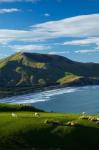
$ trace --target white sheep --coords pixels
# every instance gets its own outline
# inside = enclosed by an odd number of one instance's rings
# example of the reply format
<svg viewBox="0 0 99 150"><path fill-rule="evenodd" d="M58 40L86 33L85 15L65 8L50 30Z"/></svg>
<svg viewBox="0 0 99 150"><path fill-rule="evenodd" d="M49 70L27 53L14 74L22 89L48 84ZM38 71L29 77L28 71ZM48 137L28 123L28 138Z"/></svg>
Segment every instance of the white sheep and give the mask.
<svg viewBox="0 0 99 150"><path fill-rule="evenodd" d="M40 114L36 112L34 114L35 117L40 117Z"/></svg>
<svg viewBox="0 0 99 150"><path fill-rule="evenodd" d="M99 118L97 118L97 121L99 121Z"/></svg>
<svg viewBox="0 0 99 150"><path fill-rule="evenodd" d="M11 116L12 114L12 117L17 117L17 114L16 114L12 112Z"/></svg>
<svg viewBox="0 0 99 150"><path fill-rule="evenodd" d="M87 113L83 112L82 111L82 115L85 115Z"/></svg>

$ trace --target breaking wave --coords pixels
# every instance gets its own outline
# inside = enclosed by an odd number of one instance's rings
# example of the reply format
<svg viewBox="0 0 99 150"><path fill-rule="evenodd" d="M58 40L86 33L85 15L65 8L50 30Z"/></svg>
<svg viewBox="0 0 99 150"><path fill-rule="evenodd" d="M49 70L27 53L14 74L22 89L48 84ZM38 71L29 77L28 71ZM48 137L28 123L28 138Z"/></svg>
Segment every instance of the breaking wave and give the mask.
<svg viewBox="0 0 99 150"><path fill-rule="evenodd" d="M73 87L72 89L72 87L57 89L46 91L35 93L26 94L22 95L16 96L5 98L0 99L0 103L11 103L20 104L24 103L22 104L26 103L30 104L34 103L43 102L51 100L56 96L60 95L73 93L76 92L80 92L86 90L90 88L92 89L96 89L98 87L96 86L87 86L85 87Z"/></svg>

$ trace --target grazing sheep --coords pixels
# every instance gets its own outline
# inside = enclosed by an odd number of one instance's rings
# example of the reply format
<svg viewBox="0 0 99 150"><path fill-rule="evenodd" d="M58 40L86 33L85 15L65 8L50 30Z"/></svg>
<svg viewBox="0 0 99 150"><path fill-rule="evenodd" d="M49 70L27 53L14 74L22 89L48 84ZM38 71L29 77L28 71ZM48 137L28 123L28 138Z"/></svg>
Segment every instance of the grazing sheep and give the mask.
<svg viewBox="0 0 99 150"><path fill-rule="evenodd" d="M84 120L82 119L88 120L89 118L89 116L80 116L80 119Z"/></svg>
<svg viewBox="0 0 99 150"><path fill-rule="evenodd" d="M90 117L92 118L89 120L93 121L97 121L98 120L94 117Z"/></svg>
<svg viewBox="0 0 99 150"><path fill-rule="evenodd" d="M16 114L12 112L11 116L12 114L12 117L17 117L17 115Z"/></svg>
<svg viewBox="0 0 99 150"><path fill-rule="evenodd" d="M68 122L64 125L68 126L77 127L81 125L76 122Z"/></svg>
<svg viewBox="0 0 99 150"><path fill-rule="evenodd" d="M84 116L84 115L79 118L81 119L84 120L82 119L93 121L98 121L97 118L96 118L92 116Z"/></svg>
<svg viewBox="0 0 99 150"><path fill-rule="evenodd" d="M88 120L92 120L92 116L89 116Z"/></svg>
<svg viewBox="0 0 99 150"><path fill-rule="evenodd" d="M35 112L34 116L36 117L40 117L40 114L36 112Z"/></svg>
<svg viewBox="0 0 99 150"><path fill-rule="evenodd" d="M99 121L99 118L97 118L97 121Z"/></svg>
<svg viewBox="0 0 99 150"><path fill-rule="evenodd" d="M66 125L67 126L71 126L71 122L67 122Z"/></svg>

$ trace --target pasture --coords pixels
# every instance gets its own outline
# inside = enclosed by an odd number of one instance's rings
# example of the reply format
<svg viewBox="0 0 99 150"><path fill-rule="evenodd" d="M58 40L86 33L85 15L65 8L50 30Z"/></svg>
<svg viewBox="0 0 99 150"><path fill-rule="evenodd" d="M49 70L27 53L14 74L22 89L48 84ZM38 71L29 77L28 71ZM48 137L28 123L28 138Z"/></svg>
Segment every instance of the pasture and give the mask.
<svg viewBox="0 0 99 150"><path fill-rule="evenodd" d="M82 120L79 118L82 114L65 114L55 113L39 112L39 116L35 116L35 112L31 111L17 111L14 113L18 116L12 118L11 112L7 111L9 112L0 112L0 150L48 150L56 150L60 149L69 150L89 150L94 149L94 150L98 148L99 134L99 125L96 124L96 122L89 120ZM71 121L79 124L79 126L68 126L65 124ZM47 124L46 121L58 122L62 123L59 125Z"/></svg>

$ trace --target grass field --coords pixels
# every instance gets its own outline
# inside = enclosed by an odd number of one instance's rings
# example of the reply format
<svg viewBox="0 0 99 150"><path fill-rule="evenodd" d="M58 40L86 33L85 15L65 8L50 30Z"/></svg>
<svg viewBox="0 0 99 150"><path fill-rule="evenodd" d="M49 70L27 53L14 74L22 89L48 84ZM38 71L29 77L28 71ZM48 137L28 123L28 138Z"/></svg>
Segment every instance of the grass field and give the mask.
<svg viewBox="0 0 99 150"><path fill-rule="evenodd" d="M80 120L79 117L81 115L70 114L66 114L50 113L40 112L40 117L36 117L34 116L34 112L30 111L16 111L17 117L13 117L11 116L11 112L0 112L0 150L36 150L34 149L41 150L52 150L56 149L73 150L88 150L99 149L98 145L99 139L99 125L96 125L96 123L92 121L86 120ZM81 125L77 127L65 126L65 125L68 121L72 121L76 122L80 124ZM45 124L45 120L54 121L58 121L62 123L64 125L55 125Z"/></svg>

